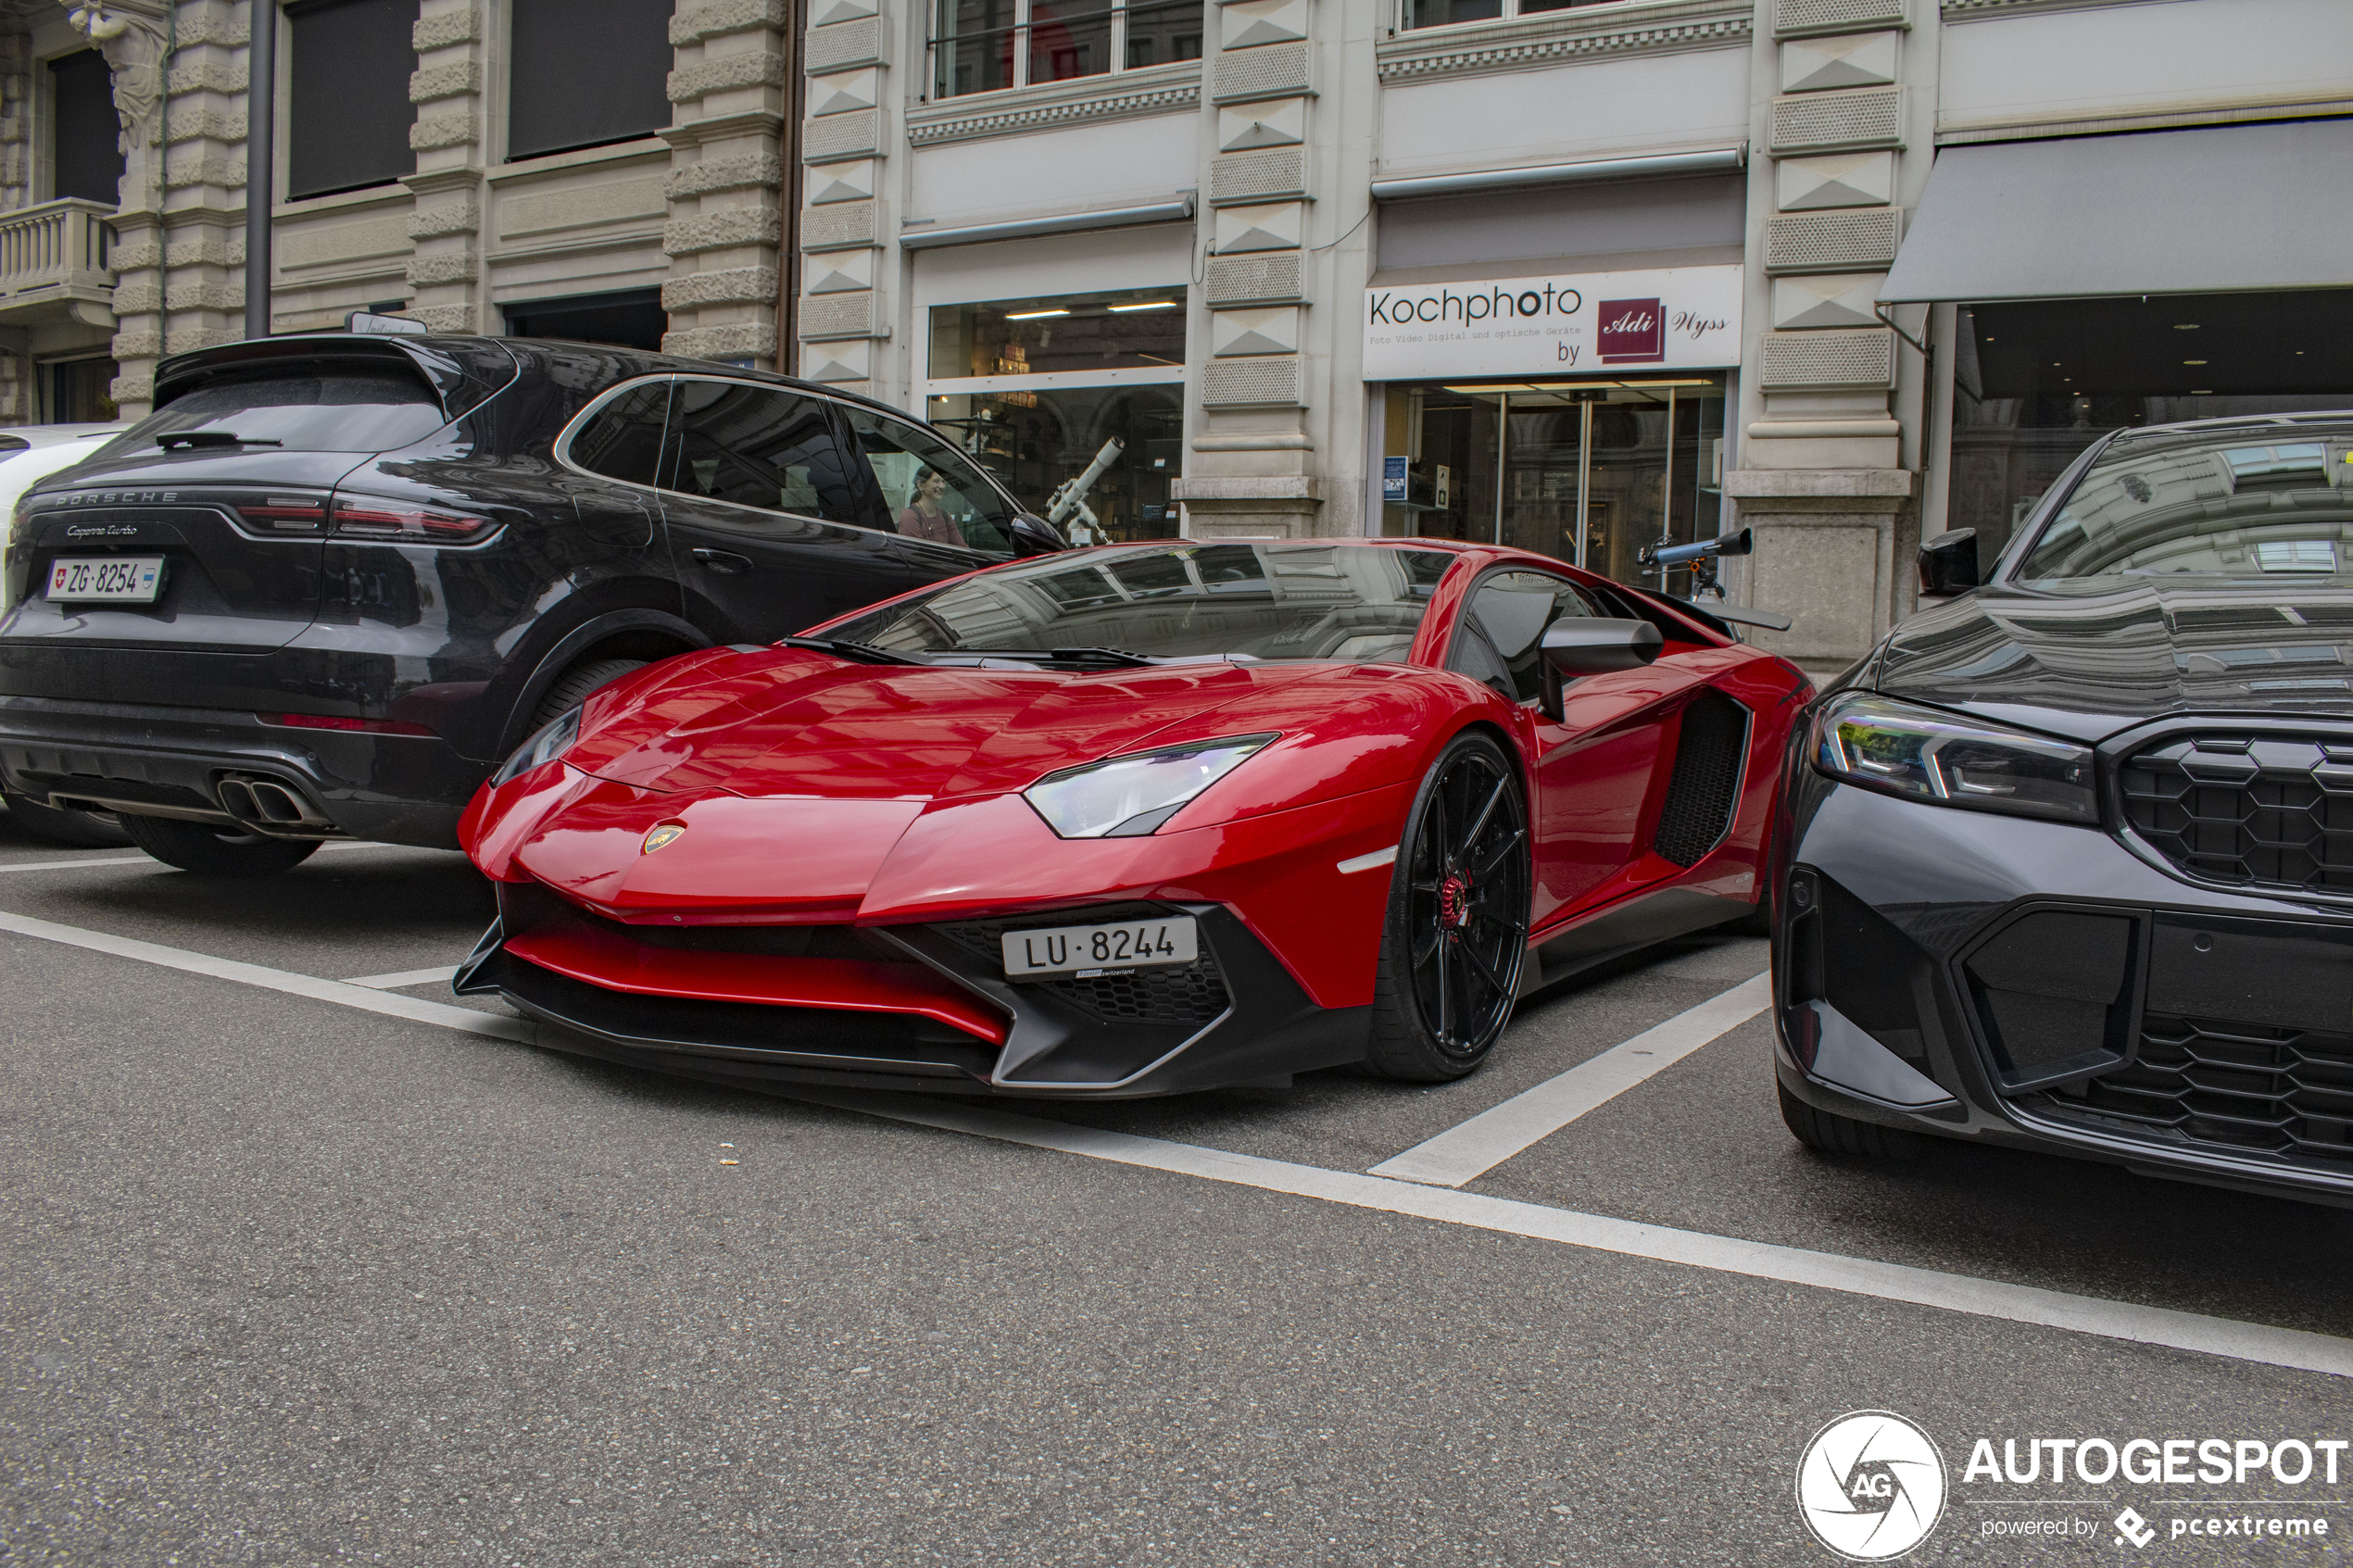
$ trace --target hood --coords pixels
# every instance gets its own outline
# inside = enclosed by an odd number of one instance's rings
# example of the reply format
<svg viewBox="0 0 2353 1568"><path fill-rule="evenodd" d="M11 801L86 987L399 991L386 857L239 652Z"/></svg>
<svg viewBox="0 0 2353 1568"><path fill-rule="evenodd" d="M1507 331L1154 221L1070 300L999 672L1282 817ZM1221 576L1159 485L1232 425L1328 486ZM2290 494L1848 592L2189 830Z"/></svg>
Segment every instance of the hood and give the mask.
<svg viewBox="0 0 2353 1568"><path fill-rule="evenodd" d="M668 794L724 793L749 799L791 797L912 801L1025 787L1044 772L1149 745L1152 736L1202 715L1314 674L1324 666L1208 664L1119 670L1089 674L849 664L814 651L778 649L683 660L667 680L633 688L624 701L591 714L588 732L565 759L573 767L608 782Z"/></svg>
<svg viewBox="0 0 2353 1568"><path fill-rule="evenodd" d="M2089 579L2072 593L2029 592L2000 586L1987 587L1911 618L1888 637L1869 684L1885 693L2093 741L2145 720L2183 713L2353 713L2353 589L2283 579L2178 585L2149 579Z"/></svg>
<svg viewBox="0 0 2353 1568"><path fill-rule="evenodd" d="M551 888L618 918L849 920L905 834L935 800L1018 790L1054 769L1135 748L1176 726L1198 739L1206 715L1326 670L1323 666L1245 667L1219 664L1116 671L1087 675L846 664L825 654L783 649L688 655L591 700L584 733L560 770L500 812L471 849L494 876L508 861ZM663 825L679 830L650 850L647 834Z"/></svg>

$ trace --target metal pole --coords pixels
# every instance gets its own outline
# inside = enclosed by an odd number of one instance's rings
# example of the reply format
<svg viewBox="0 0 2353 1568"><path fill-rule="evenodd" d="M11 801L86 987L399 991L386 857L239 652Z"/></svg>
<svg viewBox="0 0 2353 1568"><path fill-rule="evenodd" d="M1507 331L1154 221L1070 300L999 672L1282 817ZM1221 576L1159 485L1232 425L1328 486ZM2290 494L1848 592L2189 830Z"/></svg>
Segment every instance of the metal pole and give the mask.
<svg viewBox="0 0 2353 1568"><path fill-rule="evenodd" d="M1506 445L1508 437L1509 393L1499 394L1498 429L1497 433L1498 455L1495 504L1492 543L1500 546L1506 470Z"/></svg>
<svg viewBox="0 0 2353 1568"><path fill-rule="evenodd" d="M272 317L271 209L274 196L274 101L277 0L248 0L249 21L245 207L245 332L248 339L271 335Z"/></svg>
<svg viewBox="0 0 2353 1568"><path fill-rule="evenodd" d="M1672 519L1672 496L1673 448L1675 433L1677 391L1672 385L1668 389L1666 444L1663 463L1662 521L1659 537L1664 541L1671 539ZM1662 567L1659 571L1661 592L1667 591L1667 569Z"/></svg>
<svg viewBox="0 0 2353 1568"><path fill-rule="evenodd" d="M1588 569L1588 532L1591 458L1594 404L1591 397L1580 399L1580 425L1576 510L1575 564L1581 569Z"/></svg>

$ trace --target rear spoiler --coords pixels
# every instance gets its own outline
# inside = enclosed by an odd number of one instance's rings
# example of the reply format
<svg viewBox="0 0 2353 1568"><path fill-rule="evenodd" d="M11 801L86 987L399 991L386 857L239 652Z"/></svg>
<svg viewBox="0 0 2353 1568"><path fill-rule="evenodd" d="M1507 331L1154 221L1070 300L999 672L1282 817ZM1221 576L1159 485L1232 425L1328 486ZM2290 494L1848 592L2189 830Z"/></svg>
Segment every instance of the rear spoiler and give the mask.
<svg viewBox="0 0 2353 1568"><path fill-rule="evenodd" d="M157 365L153 406L158 409L196 388L226 377L247 375L281 366L314 365L323 369L402 370L417 377L440 401L446 420L458 419L511 383L519 372L514 356L495 339L477 337L452 338L338 332L294 334L237 342L169 358Z"/></svg>

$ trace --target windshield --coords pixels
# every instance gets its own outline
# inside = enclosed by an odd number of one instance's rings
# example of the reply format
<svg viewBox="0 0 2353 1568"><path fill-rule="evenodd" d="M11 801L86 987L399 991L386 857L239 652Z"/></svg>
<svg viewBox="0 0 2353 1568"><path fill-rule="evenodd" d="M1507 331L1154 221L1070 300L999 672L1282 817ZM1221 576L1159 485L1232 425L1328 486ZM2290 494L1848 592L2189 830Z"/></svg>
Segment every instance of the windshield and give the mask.
<svg viewBox="0 0 2353 1568"><path fill-rule="evenodd" d="M1175 544L1116 547L1078 557L1054 556L986 572L831 629L829 635L911 654L1101 647L1157 658L1242 657L1264 660L1403 661L1452 554L1380 546L1303 543Z"/></svg>
<svg viewBox="0 0 2353 1568"><path fill-rule="evenodd" d="M303 371L277 370L208 383L188 392L133 426L107 449L107 458L126 456L157 447L158 437L179 433L217 433L265 449L373 452L406 447L447 423L439 397L415 374L387 369L382 371L341 367Z"/></svg>
<svg viewBox="0 0 2353 1568"><path fill-rule="evenodd" d="M2353 564L2353 422L2284 422L2170 431L2120 437L2103 453L2043 530L2014 576L2024 582L2127 575L2288 579L2347 574Z"/></svg>

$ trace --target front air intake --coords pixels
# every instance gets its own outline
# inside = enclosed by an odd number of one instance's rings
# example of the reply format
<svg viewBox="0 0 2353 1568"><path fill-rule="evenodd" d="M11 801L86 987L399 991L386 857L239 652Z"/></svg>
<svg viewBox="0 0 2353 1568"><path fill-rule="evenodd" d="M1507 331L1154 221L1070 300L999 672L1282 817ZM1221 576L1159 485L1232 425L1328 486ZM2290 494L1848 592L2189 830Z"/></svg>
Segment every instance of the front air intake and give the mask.
<svg viewBox="0 0 2353 1568"><path fill-rule="evenodd" d="M1672 773L1653 845L1655 851L1678 866L1692 867L1716 847L1729 831L1737 799L1750 718L1745 707L1712 688L1689 704L1682 711Z"/></svg>

